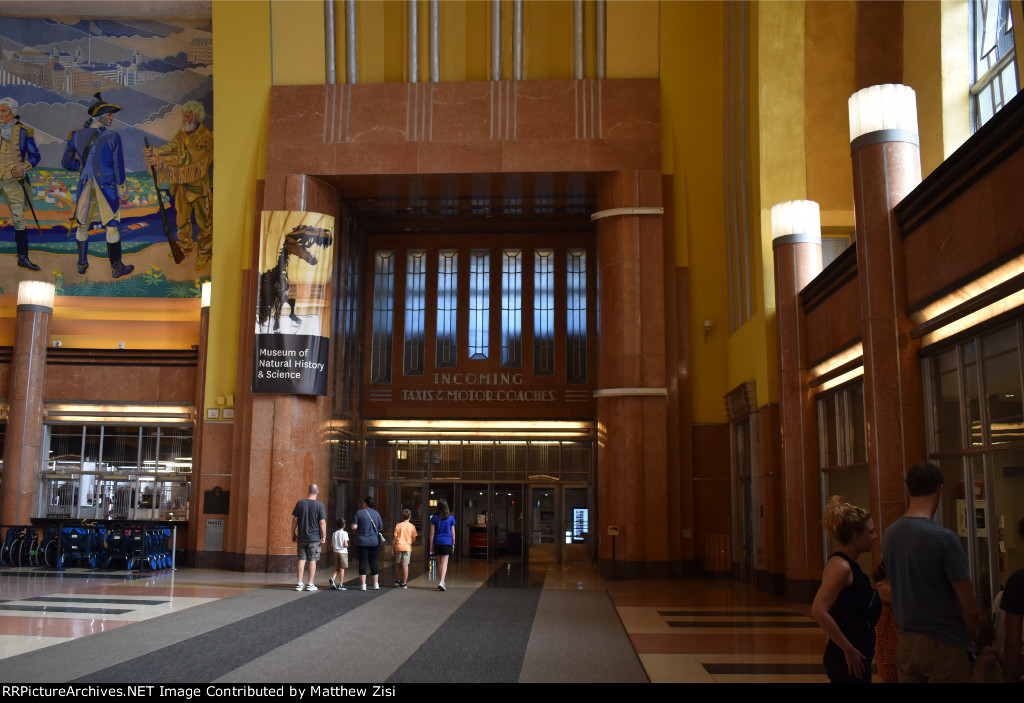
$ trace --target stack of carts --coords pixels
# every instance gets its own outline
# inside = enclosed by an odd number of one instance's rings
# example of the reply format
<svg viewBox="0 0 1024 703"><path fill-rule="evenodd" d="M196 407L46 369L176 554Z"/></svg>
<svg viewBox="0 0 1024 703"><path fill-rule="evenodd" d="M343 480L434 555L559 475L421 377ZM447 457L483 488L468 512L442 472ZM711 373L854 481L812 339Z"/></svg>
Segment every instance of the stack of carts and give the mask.
<svg viewBox="0 0 1024 703"><path fill-rule="evenodd" d="M62 522L59 544L58 569L69 565L88 566L95 569L98 562L104 556L103 543L105 529L101 526Z"/></svg>

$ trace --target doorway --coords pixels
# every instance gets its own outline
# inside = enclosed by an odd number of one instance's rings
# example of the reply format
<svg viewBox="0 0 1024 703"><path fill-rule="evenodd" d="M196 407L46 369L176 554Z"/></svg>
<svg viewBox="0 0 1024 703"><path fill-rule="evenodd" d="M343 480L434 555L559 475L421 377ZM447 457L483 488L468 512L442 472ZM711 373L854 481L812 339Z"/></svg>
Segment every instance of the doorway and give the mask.
<svg viewBox="0 0 1024 703"><path fill-rule="evenodd" d="M440 499L446 500L456 520L456 551L452 558L484 561L503 560L526 561L537 564L588 563L593 560L594 542L591 528L594 518L590 486L528 485L513 483L494 483L412 482L377 486L380 507L387 506L387 534L400 519L402 509L409 509L419 535L413 546L412 561L426 563L429 554L430 518L437 510ZM386 496L397 496L399 500L388 500Z"/></svg>

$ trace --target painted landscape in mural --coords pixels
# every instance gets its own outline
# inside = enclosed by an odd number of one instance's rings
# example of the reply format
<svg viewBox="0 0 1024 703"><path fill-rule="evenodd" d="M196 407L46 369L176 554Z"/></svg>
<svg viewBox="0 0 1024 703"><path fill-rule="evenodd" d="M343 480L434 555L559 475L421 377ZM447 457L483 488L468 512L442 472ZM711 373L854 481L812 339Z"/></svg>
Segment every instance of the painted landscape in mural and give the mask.
<svg viewBox="0 0 1024 703"><path fill-rule="evenodd" d="M47 280L56 283L58 295L161 297L198 297L201 281L209 279L212 242L213 98L212 87L212 37L209 26L179 26L153 20L92 20L70 21L4 18L0 28L0 292L14 293L20 280Z"/></svg>

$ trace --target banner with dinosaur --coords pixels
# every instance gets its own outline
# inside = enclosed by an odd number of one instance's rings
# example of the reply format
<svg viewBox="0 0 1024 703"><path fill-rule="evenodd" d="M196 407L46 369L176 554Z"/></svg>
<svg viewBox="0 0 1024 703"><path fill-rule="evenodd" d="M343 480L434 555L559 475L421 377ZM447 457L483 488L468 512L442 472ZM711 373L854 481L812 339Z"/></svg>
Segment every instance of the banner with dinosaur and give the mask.
<svg viewBox="0 0 1024 703"><path fill-rule="evenodd" d="M296 211L263 211L261 215L259 277L256 311L252 393L315 395L327 395L329 341L331 333L331 311L334 230L335 218L325 214Z"/></svg>

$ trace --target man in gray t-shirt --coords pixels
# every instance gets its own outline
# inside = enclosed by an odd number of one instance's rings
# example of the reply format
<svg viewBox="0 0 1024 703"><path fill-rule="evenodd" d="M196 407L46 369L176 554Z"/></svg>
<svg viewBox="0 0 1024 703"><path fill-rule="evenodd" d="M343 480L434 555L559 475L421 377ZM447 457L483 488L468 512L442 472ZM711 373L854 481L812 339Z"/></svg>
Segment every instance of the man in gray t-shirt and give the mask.
<svg viewBox="0 0 1024 703"><path fill-rule="evenodd" d="M319 589L313 584L317 560L319 559L321 546L326 541L326 512L323 504L316 499L319 489L316 484L309 484L307 498L298 501L292 513L292 541L297 543L297 574L298 582L295 590L315 591ZM308 563L308 582L303 584L303 575Z"/></svg>
<svg viewBox="0 0 1024 703"><path fill-rule="evenodd" d="M935 464L921 462L908 471L907 483L910 500L907 512L884 532L882 544L883 561L892 590L893 608L898 628L897 664L900 682L964 682L971 679L973 640L977 630L978 610L963 548L954 533L934 523L931 518L940 504L943 476Z"/></svg>

